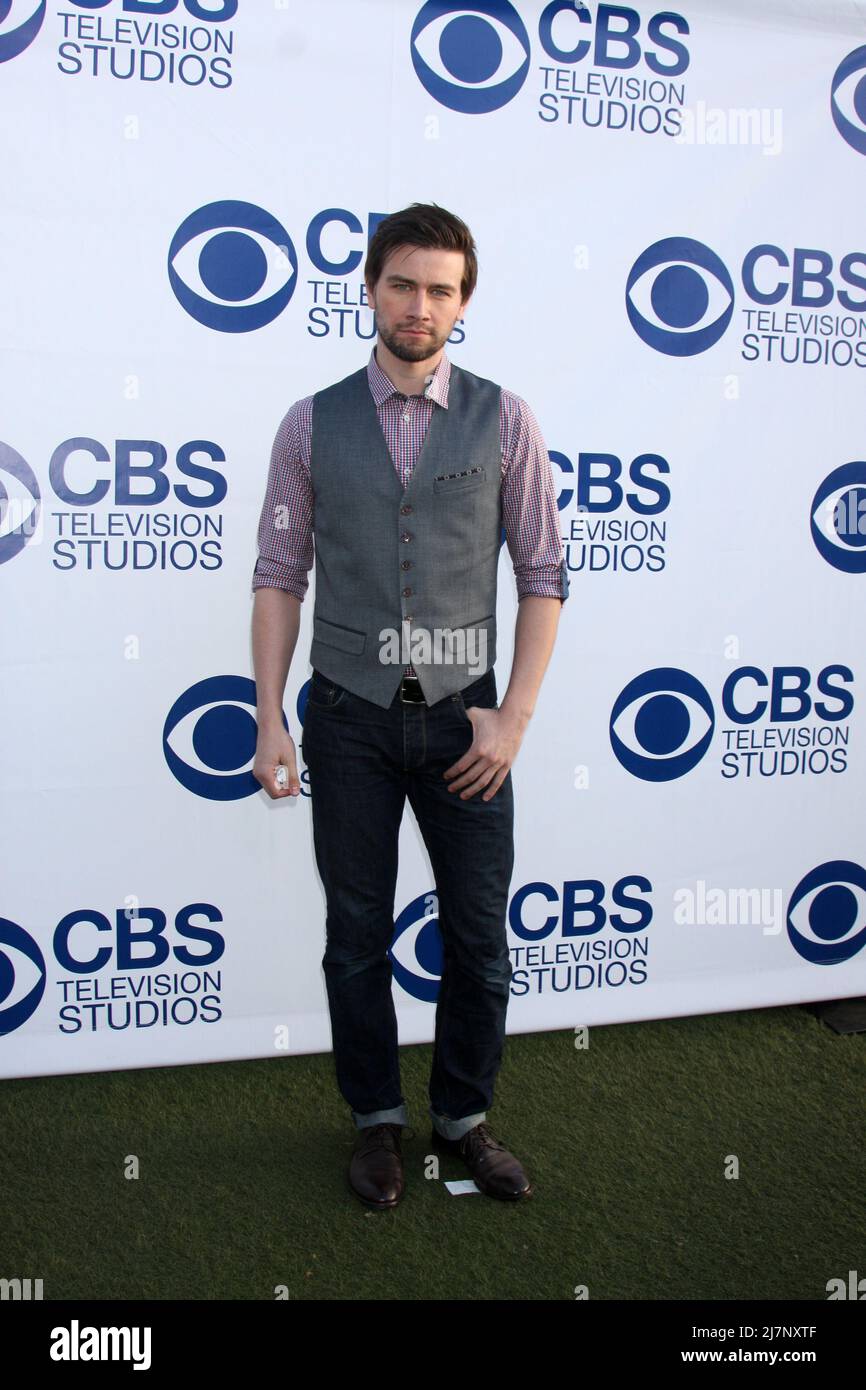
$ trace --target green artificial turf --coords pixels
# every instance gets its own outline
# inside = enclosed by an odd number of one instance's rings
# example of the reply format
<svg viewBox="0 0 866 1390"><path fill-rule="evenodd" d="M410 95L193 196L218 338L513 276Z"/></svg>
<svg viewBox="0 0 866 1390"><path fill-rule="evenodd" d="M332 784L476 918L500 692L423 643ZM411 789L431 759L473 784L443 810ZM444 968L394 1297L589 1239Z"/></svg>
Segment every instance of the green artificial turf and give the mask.
<svg viewBox="0 0 866 1390"><path fill-rule="evenodd" d="M825 1299L827 1280L866 1270L863 1035L838 1036L805 1009L790 1007L592 1028L587 1050L576 1051L571 1031L508 1037L490 1123L525 1165L537 1188L534 1198L511 1204L478 1195L453 1197L424 1171L431 1148L426 1092L431 1046L401 1048L403 1086L415 1135L405 1135L406 1195L393 1212L369 1212L346 1189L345 1174L355 1131L335 1084L331 1054L0 1082L0 1275L43 1278L44 1299L273 1299L279 1285L294 1299L574 1299L576 1286L586 1285L590 1299ZM468 1176L459 1158L441 1158L440 1179ZM123 1177L128 1155L138 1158L140 1177ZM724 1177L731 1155L739 1161L739 1178Z"/></svg>

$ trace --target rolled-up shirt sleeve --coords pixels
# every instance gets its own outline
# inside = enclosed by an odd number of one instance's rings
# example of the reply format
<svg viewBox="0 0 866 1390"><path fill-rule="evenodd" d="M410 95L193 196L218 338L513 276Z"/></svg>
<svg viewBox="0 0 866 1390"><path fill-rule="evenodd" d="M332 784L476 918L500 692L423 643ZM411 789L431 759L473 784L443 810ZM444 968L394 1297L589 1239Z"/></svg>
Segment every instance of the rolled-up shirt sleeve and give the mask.
<svg viewBox="0 0 866 1390"><path fill-rule="evenodd" d="M312 397L293 403L281 422L273 442L267 483L257 531L258 554L252 577L252 589L276 587L293 594L302 602L309 584L308 574L314 559L313 529L314 521L313 495L309 464Z"/></svg>
<svg viewBox="0 0 866 1390"><path fill-rule="evenodd" d="M514 567L518 600L528 595L558 597L563 604L569 595L569 581L561 534L553 470L540 427L532 410L523 399L503 389L501 393L503 460L502 503L506 540Z"/></svg>

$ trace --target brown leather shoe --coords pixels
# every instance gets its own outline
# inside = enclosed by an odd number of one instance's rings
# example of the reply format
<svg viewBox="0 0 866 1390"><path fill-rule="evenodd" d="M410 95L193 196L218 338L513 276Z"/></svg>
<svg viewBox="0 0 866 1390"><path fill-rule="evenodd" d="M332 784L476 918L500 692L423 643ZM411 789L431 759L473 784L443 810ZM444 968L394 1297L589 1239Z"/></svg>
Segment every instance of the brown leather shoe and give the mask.
<svg viewBox="0 0 866 1390"><path fill-rule="evenodd" d="M396 1206L403 1194L404 1182L401 1143L403 1125L382 1123L359 1129L348 1171L349 1188L365 1205L377 1209L387 1209Z"/></svg>
<svg viewBox="0 0 866 1390"><path fill-rule="evenodd" d="M482 1121L458 1140L448 1140L434 1128L432 1134L434 1146L442 1151L455 1154L464 1159L478 1188L487 1195L504 1200L514 1200L531 1196L534 1190L527 1175L519 1162L493 1134L488 1122Z"/></svg>

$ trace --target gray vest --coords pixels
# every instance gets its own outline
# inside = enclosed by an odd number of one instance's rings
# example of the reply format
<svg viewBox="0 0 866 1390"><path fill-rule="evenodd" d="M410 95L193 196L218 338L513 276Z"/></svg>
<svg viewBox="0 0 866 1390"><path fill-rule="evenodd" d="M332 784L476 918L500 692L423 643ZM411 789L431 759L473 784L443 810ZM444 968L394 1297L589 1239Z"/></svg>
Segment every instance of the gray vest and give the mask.
<svg viewBox="0 0 866 1390"><path fill-rule="evenodd" d="M407 664L414 666L428 705L461 690L485 673L495 663L497 578L501 532L500 386L451 364L447 410L435 403L425 438L405 492L385 441L365 367L313 396L310 476L314 495L315 597L310 663L327 677L382 708L390 707Z"/></svg>

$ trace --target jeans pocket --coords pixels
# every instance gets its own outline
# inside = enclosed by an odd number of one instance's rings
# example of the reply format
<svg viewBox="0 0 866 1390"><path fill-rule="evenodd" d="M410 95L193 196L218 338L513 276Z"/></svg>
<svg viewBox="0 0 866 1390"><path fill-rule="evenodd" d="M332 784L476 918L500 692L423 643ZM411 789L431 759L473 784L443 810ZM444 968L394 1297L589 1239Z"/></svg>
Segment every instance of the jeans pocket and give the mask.
<svg viewBox="0 0 866 1390"><path fill-rule="evenodd" d="M462 691L455 694L455 708L470 727L475 727L467 712L468 708L482 708L493 709L498 708L497 692L494 674L492 668L484 676L473 682Z"/></svg>
<svg viewBox="0 0 866 1390"><path fill-rule="evenodd" d="M310 681L308 693L308 702L319 708L328 709L335 709L345 701L348 693L347 689L331 679L326 677L314 669Z"/></svg>
<svg viewBox="0 0 866 1390"><path fill-rule="evenodd" d="M454 707L461 721L471 726L472 722L469 718L467 712L467 708L463 698L462 693L456 693L453 698Z"/></svg>

